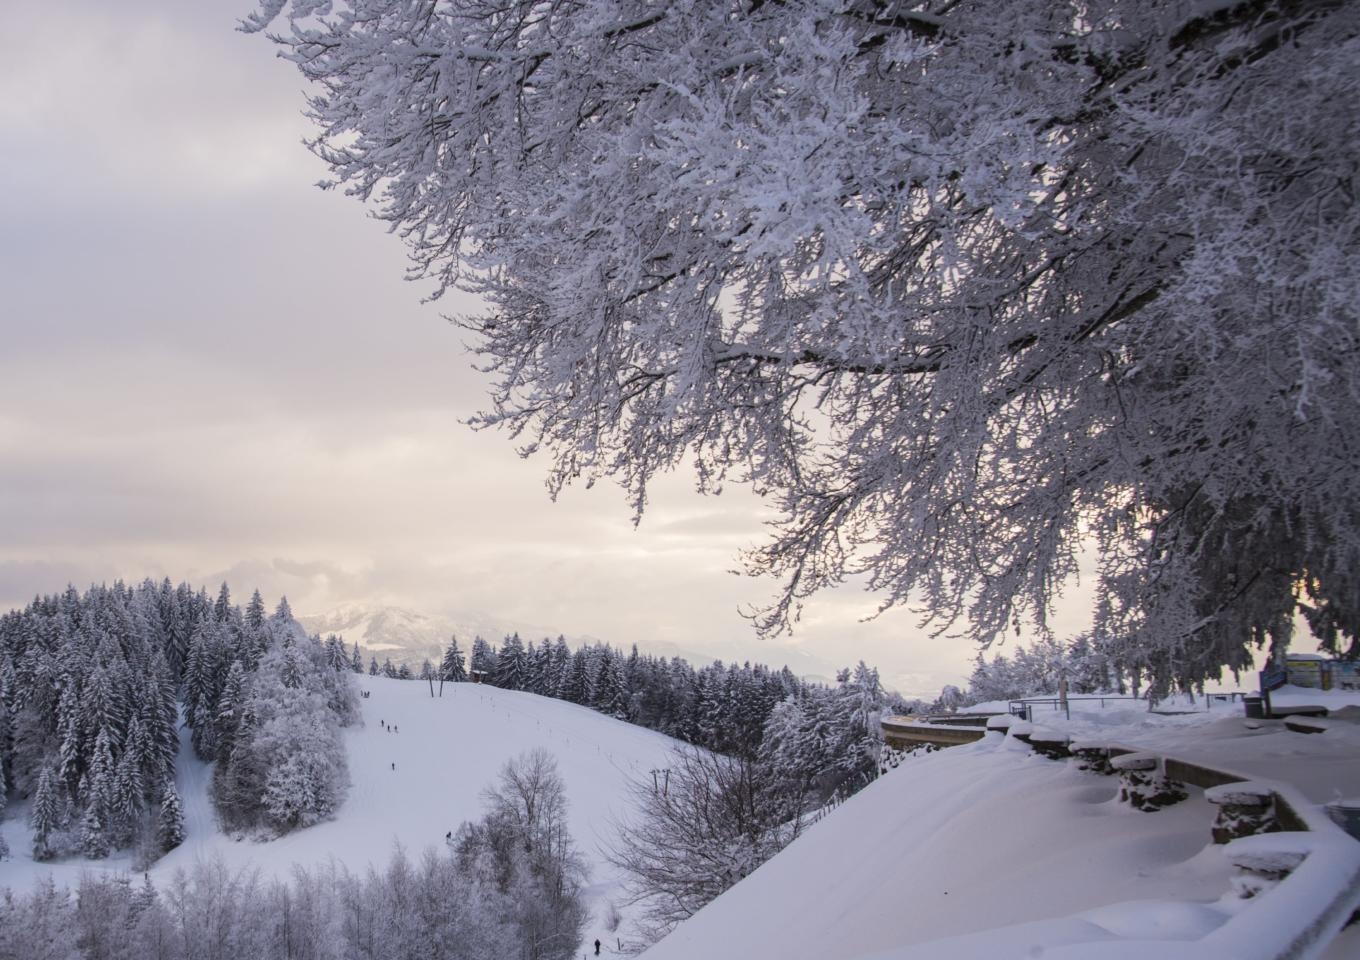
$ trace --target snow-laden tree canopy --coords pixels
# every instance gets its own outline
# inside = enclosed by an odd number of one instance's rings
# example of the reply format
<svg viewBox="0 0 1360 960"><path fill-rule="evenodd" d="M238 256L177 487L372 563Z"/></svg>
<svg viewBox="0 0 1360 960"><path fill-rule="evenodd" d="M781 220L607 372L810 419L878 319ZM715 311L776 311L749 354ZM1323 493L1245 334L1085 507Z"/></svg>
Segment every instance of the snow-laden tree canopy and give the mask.
<svg viewBox="0 0 1360 960"><path fill-rule="evenodd" d="M265 0L244 29L270 29L313 86L309 108L334 184L367 201L410 244L413 276L485 296L489 313L464 320L495 383L492 403L475 424L502 427L552 458L549 486L616 477L641 513L651 476L689 460L704 490L747 481L781 508L783 520L748 562L783 579L783 593L758 623L778 630L815 590L860 574L885 607L918 602L941 627L959 623L984 642L1025 620L1043 627L1050 602L1088 543L1100 557L1097 634L1126 661L1182 682L1246 663L1252 642L1287 638L1298 601L1325 638L1354 637L1360 622L1360 502L1357 469L1357 112L1360 108L1360 6L1339 1L740 0L691 4L642 0Z"/></svg>

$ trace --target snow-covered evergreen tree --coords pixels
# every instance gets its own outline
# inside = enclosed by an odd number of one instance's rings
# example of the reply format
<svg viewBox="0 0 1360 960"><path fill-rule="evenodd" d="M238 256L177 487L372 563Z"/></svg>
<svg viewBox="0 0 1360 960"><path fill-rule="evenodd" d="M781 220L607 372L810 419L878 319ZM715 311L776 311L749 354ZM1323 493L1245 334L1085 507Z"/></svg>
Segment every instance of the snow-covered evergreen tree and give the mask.
<svg viewBox="0 0 1360 960"><path fill-rule="evenodd" d="M60 810L58 792L57 779L50 766L44 766L40 775L30 811L30 825L33 836L33 856L35 860L47 860L52 855L51 838L59 823Z"/></svg>
<svg viewBox="0 0 1360 960"><path fill-rule="evenodd" d="M8 784L5 769L5 756L0 753L0 825L4 822L7 804ZM4 829L0 828L0 862L9 856L9 848L3 834ZM3 683L0 681L0 700L2 701L4 692ZM0 729L0 744L4 739L3 735L4 731ZM0 701L0 712L3 710L3 703Z"/></svg>
<svg viewBox="0 0 1360 960"><path fill-rule="evenodd" d="M230 590L228 584L224 581L221 585L213 610L214 619L222 623L230 622L234 608L231 602Z"/></svg>
<svg viewBox="0 0 1360 960"><path fill-rule="evenodd" d="M456 636L451 638L442 660L440 671L441 679L451 682L465 682L467 678L467 672L462 651L459 649Z"/></svg>
<svg viewBox="0 0 1360 960"><path fill-rule="evenodd" d="M476 636L472 645L469 668L472 672L481 674L484 679L489 678L494 674L496 666L496 655L490 644L480 636Z"/></svg>
<svg viewBox="0 0 1360 960"><path fill-rule="evenodd" d="M523 643L517 632L504 637L501 647L496 657L495 666L491 680L496 686L512 690L523 690L528 672L528 666Z"/></svg>
<svg viewBox="0 0 1360 960"><path fill-rule="evenodd" d="M598 711L621 720L627 720L630 699L616 656L606 647L601 656L598 672L596 678L591 705Z"/></svg>
<svg viewBox="0 0 1360 960"><path fill-rule="evenodd" d="M563 672L557 694L558 698L574 703L585 705L590 701L589 660L583 647L574 653L563 668Z"/></svg>
<svg viewBox="0 0 1360 960"><path fill-rule="evenodd" d="M184 830L182 805L178 792L173 783L167 783L161 798L156 823L156 838L162 852L168 852L184 841Z"/></svg>
<svg viewBox="0 0 1360 960"><path fill-rule="evenodd" d="M290 634L284 638L281 647L281 658L280 679L284 686L291 689L299 688L302 684L301 669L294 646L293 638Z"/></svg>

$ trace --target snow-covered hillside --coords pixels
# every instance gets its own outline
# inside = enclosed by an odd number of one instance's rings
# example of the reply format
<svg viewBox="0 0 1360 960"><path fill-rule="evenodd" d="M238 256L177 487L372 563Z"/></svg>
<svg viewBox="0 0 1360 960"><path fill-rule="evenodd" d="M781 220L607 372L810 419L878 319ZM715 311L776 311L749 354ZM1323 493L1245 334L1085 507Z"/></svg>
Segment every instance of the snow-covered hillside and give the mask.
<svg viewBox="0 0 1360 960"><path fill-rule="evenodd" d="M265 875L287 876L293 863L314 864L333 858L355 870L386 863L397 843L412 853L444 843L446 833L482 815L481 790L492 782L506 760L538 745L554 754L568 794L570 830L592 868L589 893L594 914L588 937L612 941L602 922L610 900L617 896L618 877L599 852L613 835L612 820L622 812L623 783L630 775L666 765L675 740L566 702L474 684L445 684L442 698L431 698L427 684L366 676L355 678L370 697L361 700L364 725L344 732L352 785L338 818L267 843L234 841L217 830L207 792L211 768L193 759L185 739L179 756L177 780L186 812L186 841L151 868L152 881L169 883L177 868L218 856L231 868L257 868ZM24 806L13 805L3 825L14 859L0 862L0 886L26 890L36 878L52 873L59 884L75 885L83 869L129 870L127 856L96 862L75 859L46 865L32 861Z"/></svg>

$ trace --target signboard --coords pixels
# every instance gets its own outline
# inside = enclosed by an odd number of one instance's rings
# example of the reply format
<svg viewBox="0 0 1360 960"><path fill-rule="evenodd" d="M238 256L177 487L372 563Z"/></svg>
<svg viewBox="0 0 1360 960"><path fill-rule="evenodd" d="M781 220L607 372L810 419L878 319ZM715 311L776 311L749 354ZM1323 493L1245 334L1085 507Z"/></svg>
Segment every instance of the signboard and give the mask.
<svg viewBox="0 0 1360 960"><path fill-rule="evenodd" d="M1288 674L1284 668L1274 665L1270 665L1260 672L1261 690L1265 692L1276 689L1284 685L1288 680Z"/></svg>
<svg viewBox="0 0 1360 960"><path fill-rule="evenodd" d="M1323 685L1323 660L1314 658L1302 658L1286 657L1286 670L1289 683L1296 686L1322 689Z"/></svg>

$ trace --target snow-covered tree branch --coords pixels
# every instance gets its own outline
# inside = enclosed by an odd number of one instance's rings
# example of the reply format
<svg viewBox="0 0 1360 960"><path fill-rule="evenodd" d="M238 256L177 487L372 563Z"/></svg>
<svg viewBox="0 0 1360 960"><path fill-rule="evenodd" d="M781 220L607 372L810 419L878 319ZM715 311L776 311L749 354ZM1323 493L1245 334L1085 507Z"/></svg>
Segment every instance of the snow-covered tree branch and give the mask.
<svg viewBox="0 0 1360 960"><path fill-rule="evenodd" d="M278 28L283 51L314 84L308 107L334 184L367 201L410 246L413 276L485 296L490 312L464 320L496 388L477 426L502 428L551 457L550 488L612 476L624 484L639 515L654 474L690 460L705 491L747 481L781 507L784 521L748 561L784 581L760 627L783 629L810 593L860 574L886 607L918 602L940 628L963 621L984 642L1026 619L1041 627L1084 542L1100 550L1098 630L1141 652L1147 669L1170 684L1245 665L1253 642L1287 639L1298 600L1330 644L1360 628L1360 504L1357 499L1356 161L1360 8L1333 0L1050 2L1046 0L808 0L677 5L635 0L264 1L244 29Z"/></svg>

